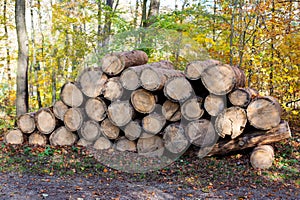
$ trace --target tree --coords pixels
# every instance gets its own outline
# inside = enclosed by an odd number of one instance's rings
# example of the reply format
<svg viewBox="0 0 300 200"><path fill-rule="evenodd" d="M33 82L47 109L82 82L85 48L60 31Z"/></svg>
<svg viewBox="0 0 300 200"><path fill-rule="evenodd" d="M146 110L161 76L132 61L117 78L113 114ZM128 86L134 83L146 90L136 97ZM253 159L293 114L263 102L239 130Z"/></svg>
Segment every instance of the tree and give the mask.
<svg viewBox="0 0 300 200"><path fill-rule="evenodd" d="M28 42L26 26L25 21L25 0L16 0L15 5L15 18L17 35L18 45L18 55L17 78L17 87L16 104L17 114L18 116L27 112L28 112L28 57Z"/></svg>

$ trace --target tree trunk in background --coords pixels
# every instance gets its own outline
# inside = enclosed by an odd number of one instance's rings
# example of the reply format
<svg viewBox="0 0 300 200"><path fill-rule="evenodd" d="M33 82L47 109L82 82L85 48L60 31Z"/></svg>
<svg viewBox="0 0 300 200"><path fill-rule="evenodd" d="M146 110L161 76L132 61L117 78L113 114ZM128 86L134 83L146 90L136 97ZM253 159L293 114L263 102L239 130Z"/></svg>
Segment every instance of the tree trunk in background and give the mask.
<svg viewBox="0 0 300 200"><path fill-rule="evenodd" d="M141 25L139 26L143 27L146 27L147 13L147 1L149 0L143 0L142 7L142 16Z"/></svg>
<svg viewBox="0 0 300 200"><path fill-rule="evenodd" d="M3 11L3 17L4 31L4 35L6 42L6 63L7 67L6 65L7 71L8 81L11 82L11 78L10 61L10 54L9 47L8 32L7 15L7 0L4 0ZM11 89L10 87L10 83L9 85L9 89Z"/></svg>
<svg viewBox="0 0 300 200"><path fill-rule="evenodd" d="M101 21L102 13L102 9L101 0L97 0L97 5L98 9L97 14L97 53L101 52L100 51L101 45L102 47L101 43L102 39L101 38L101 27L102 19Z"/></svg>
<svg viewBox="0 0 300 200"><path fill-rule="evenodd" d="M17 115L19 116L28 112L28 45L28 41L25 20L25 0L16 0L15 7L15 18L17 35L18 43L18 57L17 78L17 92L16 101Z"/></svg>
<svg viewBox="0 0 300 200"><path fill-rule="evenodd" d="M103 32L103 44L106 45L109 43L109 37L111 33L111 26L112 22L111 19L113 12L113 6L114 0L106 0L106 3L107 9L105 13L105 22Z"/></svg>
<svg viewBox="0 0 300 200"><path fill-rule="evenodd" d="M160 0L151 0L150 3L150 5L148 13L147 21L146 26L148 27L155 22L155 19L159 14Z"/></svg>

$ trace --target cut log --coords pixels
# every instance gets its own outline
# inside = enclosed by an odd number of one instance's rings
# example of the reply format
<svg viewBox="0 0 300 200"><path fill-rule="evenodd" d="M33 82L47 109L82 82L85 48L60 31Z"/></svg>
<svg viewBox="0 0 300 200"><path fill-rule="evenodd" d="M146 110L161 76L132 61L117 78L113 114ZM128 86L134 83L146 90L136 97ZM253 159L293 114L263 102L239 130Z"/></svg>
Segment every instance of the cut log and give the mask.
<svg viewBox="0 0 300 200"><path fill-rule="evenodd" d="M152 113L146 116L142 119L142 126L143 128L146 132L154 135L160 132L163 128L166 123L166 119L161 115L156 113Z"/></svg>
<svg viewBox="0 0 300 200"><path fill-rule="evenodd" d="M24 133L30 134L31 133L35 130L36 126L34 116L34 114L27 113L27 114L20 115L17 120L17 125L20 130Z"/></svg>
<svg viewBox="0 0 300 200"><path fill-rule="evenodd" d="M123 88L121 83L119 79L121 78L117 77L112 77L114 78L109 78L107 82L105 83L103 91L104 98L108 99L106 100L114 101L120 99L122 97L124 89Z"/></svg>
<svg viewBox="0 0 300 200"><path fill-rule="evenodd" d="M101 123L100 129L103 135L109 139L117 139L119 136L120 131L119 127L115 126L108 118L104 120Z"/></svg>
<svg viewBox="0 0 300 200"><path fill-rule="evenodd" d="M148 138L153 137L153 134L148 133L146 132L142 132L139 138Z"/></svg>
<svg viewBox="0 0 300 200"><path fill-rule="evenodd" d="M251 152L250 161L252 166L256 169L267 169L271 167L274 160L274 150L272 146L268 145L261 145L256 147L255 147L252 153Z"/></svg>
<svg viewBox="0 0 300 200"><path fill-rule="evenodd" d="M83 138L80 138L77 143L77 145L86 147L91 145L94 143L89 141L88 141Z"/></svg>
<svg viewBox="0 0 300 200"><path fill-rule="evenodd" d="M212 94L209 94L205 99L204 103L204 107L208 114L212 116L216 116L220 114L226 107L227 103L226 102L226 96L220 96Z"/></svg>
<svg viewBox="0 0 300 200"><path fill-rule="evenodd" d="M146 68L152 67L168 69L174 69L174 67L171 62L165 61L161 61L159 62L151 63L147 64L128 68L123 71L120 77L120 81L123 87L128 90L135 90L141 86L140 75L141 71Z"/></svg>
<svg viewBox="0 0 300 200"><path fill-rule="evenodd" d="M203 99L199 97L197 97L189 99L182 104L181 109L181 113L184 118L190 121L196 120L201 118L203 116L204 112L203 108L202 110Z"/></svg>
<svg viewBox="0 0 300 200"><path fill-rule="evenodd" d="M125 68L127 68L131 66L136 66L146 64L148 60L148 57L146 53L142 51L136 50L132 51L118 53L115 53L109 54L103 57L101 66L102 66L103 73L104 72L109 75L117 75L122 72Z"/></svg>
<svg viewBox="0 0 300 200"><path fill-rule="evenodd" d="M227 94L236 88L245 86L245 77L243 72L238 68L233 66L225 65L218 65L207 68L201 75L201 78L203 85L207 88L209 92L218 95L223 95Z"/></svg>
<svg viewBox="0 0 300 200"><path fill-rule="evenodd" d="M132 141L137 139L141 136L142 132L142 128L140 124L140 121L138 120L134 120L136 121L132 121L127 124L124 130L125 136L127 139L132 140Z"/></svg>
<svg viewBox="0 0 300 200"><path fill-rule="evenodd" d="M18 145L23 144L24 140L24 136L20 129L13 129L15 130L11 130L4 135L4 139L5 143L10 144L16 144Z"/></svg>
<svg viewBox="0 0 300 200"><path fill-rule="evenodd" d="M136 142L128 140L126 137L121 137L121 138L117 140L116 145L116 149L119 151L124 152L122 151L127 151L136 152L137 150Z"/></svg>
<svg viewBox="0 0 300 200"><path fill-rule="evenodd" d="M86 140L87 141L92 142L96 140L101 136L101 132L99 123L96 123L98 122L92 120L88 120L82 124L82 126L80 130L80 138L82 138Z"/></svg>
<svg viewBox="0 0 300 200"><path fill-rule="evenodd" d="M281 109L279 102L273 97L268 96L264 97L259 97L255 99L251 102L247 108L247 116L250 123L253 127L264 130L268 130L272 128L277 126L280 122L280 118L282 110Z"/></svg>
<svg viewBox="0 0 300 200"><path fill-rule="evenodd" d="M60 101L56 101L53 106L53 113L57 119L62 120L63 120L63 119L65 112L70 108L64 103L62 102L64 101L58 100Z"/></svg>
<svg viewBox="0 0 300 200"><path fill-rule="evenodd" d="M200 119L200 120L193 121L188 124L185 129L185 131L186 135L189 140L189 142L199 147L204 147L214 145L218 138L218 136L215 131L212 123L208 120L204 119Z"/></svg>
<svg viewBox="0 0 300 200"><path fill-rule="evenodd" d="M164 149L163 139L161 137L157 136L153 136L149 138L140 138L137 143L137 150L139 155L142 155L148 157L160 157L163 155Z"/></svg>
<svg viewBox="0 0 300 200"><path fill-rule="evenodd" d="M99 97L97 98L92 98L88 99L85 105L85 111L88 117L93 120L98 122L104 120L106 116L107 107L104 101Z"/></svg>
<svg viewBox="0 0 300 200"><path fill-rule="evenodd" d="M40 133L45 134L49 134L53 132L56 126L56 120L55 116L52 111L48 108L41 108L35 115L35 120L37 128L38 129Z"/></svg>
<svg viewBox="0 0 300 200"><path fill-rule="evenodd" d="M176 70L172 70L161 68L155 68L149 67L151 68L145 68L141 71L140 78L141 84L143 88L148 90L150 91L154 91L161 90L164 86L167 80L173 77L184 77L184 73L182 71Z"/></svg>
<svg viewBox="0 0 300 200"><path fill-rule="evenodd" d="M243 135L232 140L221 140L213 146L212 147L208 147L208 150L204 148L200 150L198 155L201 157L206 156L219 155L223 155L228 154L228 153L253 147L260 145L270 144L281 141L283 140L291 137L291 132L287 121L282 121L278 126L267 131L261 130L250 130L244 133ZM202 153L205 152L206 154Z"/></svg>
<svg viewBox="0 0 300 200"><path fill-rule="evenodd" d="M53 132L50 136L49 141L50 139L50 144L56 146L66 146L64 145L70 146L74 145L78 138L77 135L67 130L67 128L63 126L61 126Z"/></svg>
<svg viewBox="0 0 300 200"><path fill-rule="evenodd" d="M82 125L84 118L82 110L78 108L71 108L69 109L68 109L64 116L64 121L63 119L66 128L70 131L76 131L80 129Z"/></svg>
<svg viewBox="0 0 300 200"><path fill-rule="evenodd" d="M132 107L129 102L130 101L116 101L112 103L111 103L108 108L108 117L114 125L121 127L126 125L127 124L132 120L134 113L134 111Z"/></svg>
<svg viewBox="0 0 300 200"><path fill-rule="evenodd" d="M35 132L31 134L28 139L29 144L33 145L37 145L44 146L47 144L47 137L45 135L38 132Z"/></svg>
<svg viewBox="0 0 300 200"><path fill-rule="evenodd" d="M184 129L180 124L175 123L167 126L164 131L163 136L165 148L170 152L176 154L182 153L184 151L188 148L189 144L188 138L186 137Z"/></svg>
<svg viewBox="0 0 300 200"><path fill-rule="evenodd" d="M164 93L166 97L172 101L178 102L182 102L186 100L193 95L194 95L193 89L189 81L184 77L172 77L174 78L170 78L166 83L164 89Z"/></svg>
<svg viewBox="0 0 300 200"><path fill-rule="evenodd" d="M258 96L258 91L255 90L251 88L240 88L233 90L228 96L229 100L234 106L238 106L241 107L246 108L252 100L253 99Z"/></svg>
<svg viewBox="0 0 300 200"><path fill-rule="evenodd" d="M185 71L185 75L188 79L193 80L197 80L201 78L201 75L205 69L221 64L221 62L216 60L210 59L209 60L201 61L196 61L189 63L186 67Z"/></svg>
<svg viewBox="0 0 300 200"><path fill-rule="evenodd" d="M80 89L74 84L69 82L69 83L64 84L61 90L60 97L63 102L64 103L69 106L72 107L77 107L81 106L84 100L83 94L82 93Z"/></svg>
<svg viewBox="0 0 300 200"><path fill-rule="evenodd" d="M233 140L235 138L242 134L246 125L247 121L247 116L245 110L239 107L231 107L226 109L217 116L215 123L215 129L218 134L223 138L227 135L230 135Z"/></svg>
<svg viewBox="0 0 300 200"><path fill-rule="evenodd" d="M167 100L163 103L162 108L162 113L166 120L173 122L179 121L180 120L182 115L181 114L180 104L176 102L173 102L169 100Z"/></svg>
<svg viewBox="0 0 300 200"><path fill-rule="evenodd" d="M148 91L144 89L139 89L137 90L132 92L131 97L131 102L135 110L141 113L147 114L145 113L150 113L155 109L156 105L156 96Z"/></svg>
<svg viewBox="0 0 300 200"><path fill-rule="evenodd" d="M100 68L88 68L81 73L78 79L81 91L88 97L94 98L97 97L102 94L102 91L104 87L104 85L108 78L107 77L101 70Z"/></svg>
<svg viewBox="0 0 300 200"><path fill-rule="evenodd" d="M110 149L112 146L113 145L111 141L108 139L104 137L99 137L95 142L93 146L94 149L99 150L103 150Z"/></svg>

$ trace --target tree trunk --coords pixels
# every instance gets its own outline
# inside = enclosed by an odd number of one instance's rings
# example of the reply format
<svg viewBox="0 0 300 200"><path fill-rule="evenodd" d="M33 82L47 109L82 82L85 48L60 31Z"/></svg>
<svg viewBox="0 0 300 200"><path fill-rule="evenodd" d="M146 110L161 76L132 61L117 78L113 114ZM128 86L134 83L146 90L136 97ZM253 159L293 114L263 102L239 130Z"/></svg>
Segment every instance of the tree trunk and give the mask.
<svg viewBox="0 0 300 200"><path fill-rule="evenodd" d="M84 97L82 93L78 87L73 83L69 82L69 83L64 84L61 89L60 98L63 102L64 103L68 106L73 107L77 107L81 106L84 100Z"/></svg>
<svg viewBox="0 0 300 200"><path fill-rule="evenodd" d="M144 114L153 112L156 106L156 103L157 99L155 95L144 89L138 89L140 90L133 91L131 95L131 102L135 110L141 113L145 113Z"/></svg>
<svg viewBox="0 0 300 200"><path fill-rule="evenodd" d="M173 102L169 100L167 100L163 103L162 108L162 113L166 120L173 122L179 121L181 118L182 117L180 105L179 103Z"/></svg>
<svg viewBox="0 0 300 200"><path fill-rule="evenodd" d="M10 83L12 79L11 74L10 63L11 63L9 43L9 38L8 25L9 27L7 20L7 0L4 0L3 7L3 17L4 31L4 35L6 42L5 40L6 52L6 67L8 79L8 82ZM9 83L9 91L10 90L12 89L10 85Z"/></svg>
<svg viewBox="0 0 300 200"><path fill-rule="evenodd" d="M24 136L22 132L20 131L22 130L16 129L15 130L11 130L7 133L4 135L4 139L5 143L10 144L16 144L18 145L23 144L24 140Z"/></svg>
<svg viewBox="0 0 300 200"><path fill-rule="evenodd" d="M268 130L272 128L277 126L280 122L281 113L282 111L279 102L273 97L267 96L265 97L259 97L255 99L251 102L247 108L247 116L250 123L253 127L264 130Z"/></svg>
<svg viewBox="0 0 300 200"><path fill-rule="evenodd" d="M170 78L166 83L164 89L164 93L166 97L172 101L179 102L183 102L193 95L193 89L191 85L188 80L184 77L172 77L174 78Z"/></svg>
<svg viewBox="0 0 300 200"><path fill-rule="evenodd" d="M239 88L237 89L236 89L230 93L229 93L228 97L230 102L235 106L239 106L240 107L245 108L249 105L252 100L253 99L258 96L258 91L255 90L251 88Z"/></svg>
<svg viewBox="0 0 300 200"><path fill-rule="evenodd" d="M203 99L200 97L197 97L189 99L188 100L184 102L181 106L181 113L184 118L190 121L196 120L201 118L203 116L204 112L203 108L202 110Z"/></svg>
<svg viewBox="0 0 300 200"><path fill-rule="evenodd" d="M207 68L215 66L221 64L221 62L220 61L209 59L211 60L199 61L195 61L188 64L185 69L185 76L190 80L197 80L201 78L201 75Z"/></svg>
<svg viewBox="0 0 300 200"><path fill-rule="evenodd" d="M161 131L166 123L166 119L161 115L156 113L152 113L146 116L142 119L142 126L143 128L146 132L154 135L160 132L162 132Z"/></svg>
<svg viewBox="0 0 300 200"><path fill-rule="evenodd" d="M138 120L134 120L136 121L132 121L127 124L124 130L125 136L127 139L132 140L132 141L137 139L141 136L142 132L142 128L140 124L140 121Z"/></svg>
<svg viewBox="0 0 300 200"><path fill-rule="evenodd" d="M148 14L146 25L148 27L155 22L156 18L159 14L160 2L160 0L150 0L150 5L149 9Z"/></svg>
<svg viewBox="0 0 300 200"><path fill-rule="evenodd" d="M115 101L109 105L107 113L108 113L108 117L114 125L121 127L126 125L127 124L132 120L134 113L134 111L132 107L129 102L130 101Z"/></svg>
<svg viewBox="0 0 300 200"><path fill-rule="evenodd" d="M113 144L112 143L110 140L104 137L99 137L95 142L93 146L93 149L100 150L105 150L111 148Z"/></svg>
<svg viewBox="0 0 300 200"><path fill-rule="evenodd" d="M84 118L82 110L78 108L71 108L67 110L64 116L64 121L63 119L66 128L67 128L68 131L76 131L80 129L82 125Z"/></svg>
<svg viewBox="0 0 300 200"><path fill-rule="evenodd" d="M124 90L120 81L120 78L118 77L115 77L108 79L104 86L103 91L104 98L105 98L111 101L115 101L121 98L123 94Z"/></svg>
<svg viewBox="0 0 300 200"><path fill-rule="evenodd" d="M139 138L137 144L137 150L139 155L142 155L148 157L160 157L163 155L164 149L164 145L163 140L161 137L157 136L153 136L149 138Z"/></svg>
<svg viewBox="0 0 300 200"><path fill-rule="evenodd" d="M57 119L63 120L64 115L67 110L69 109L67 105L62 102L64 101L59 100L61 101L56 101L53 106L53 113Z"/></svg>
<svg viewBox="0 0 300 200"><path fill-rule="evenodd" d="M80 130L80 138L82 138L89 142L93 142L97 140L101 135L101 131L99 123L96 123L98 122L92 120L88 120L83 123Z"/></svg>
<svg viewBox="0 0 300 200"><path fill-rule="evenodd" d="M208 114L212 116L216 116L220 114L226 107L227 103L226 96L220 96L212 94L209 94L205 99L204 103L204 107Z"/></svg>
<svg viewBox="0 0 300 200"><path fill-rule="evenodd" d="M40 132L40 133L45 134L51 134L54 130L57 124L56 125L56 120L55 116L52 111L48 108L42 108L34 115L37 128Z"/></svg>
<svg viewBox="0 0 300 200"><path fill-rule="evenodd" d="M256 169L267 169L271 167L274 160L274 150L272 146L270 145L261 145L256 147L255 147L252 153L251 152L250 161L252 166Z"/></svg>
<svg viewBox="0 0 300 200"><path fill-rule="evenodd" d="M85 111L88 117L91 119L99 122L105 119L107 115L106 113L107 109L107 106L103 100L99 97L97 98L92 98L88 99L85 105Z"/></svg>
<svg viewBox="0 0 300 200"><path fill-rule="evenodd" d="M35 132L31 134L28 139L29 144L33 145L37 145L44 146L47 144L47 140L48 140L46 136L45 135L38 132Z"/></svg>
<svg viewBox="0 0 300 200"><path fill-rule="evenodd" d="M124 152L122 151L127 151L136 152L137 150L136 142L128 140L127 138L123 137L121 137L121 138L117 140L116 145L116 149L119 151Z"/></svg>
<svg viewBox="0 0 300 200"><path fill-rule="evenodd" d="M101 122L101 126L100 128L103 135L109 139L117 139L119 137L120 131L119 127L115 126L108 118L106 119Z"/></svg>
<svg viewBox="0 0 300 200"><path fill-rule="evenodd" d="M163 136L165 147L169 152L176 154L180 153L184 151L188 148L189 144L188 138L186 137L185 132L183 127L182 127L178 124L170 124L170 125L166 127L164 131Z"/></svg>
<svg viewBox="0 0 300 200"><path fill-rule="evenodd" d="M61 126L53 132L50 136L49 141L50 139L50 144L56 146L63 146L67 145L70 146L74 145L78 138L75 134L67 130L67 128L63 126Z"/></svg>
<svg viewBox="0 0 300 200"><path fill-rule="evenodd" d="M24 133L30 134L31 133L35 130L36 126L34 117L33 115L35 114L31 114L27 113L27 114L20 115L17 120L17 125L20 130Z"/></svg>

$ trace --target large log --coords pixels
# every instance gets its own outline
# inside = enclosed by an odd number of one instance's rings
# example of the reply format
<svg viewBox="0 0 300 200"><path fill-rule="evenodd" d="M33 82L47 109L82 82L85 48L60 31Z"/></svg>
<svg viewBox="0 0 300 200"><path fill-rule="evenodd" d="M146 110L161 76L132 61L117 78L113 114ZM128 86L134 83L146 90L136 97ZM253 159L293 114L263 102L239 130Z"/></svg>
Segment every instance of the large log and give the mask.
<svg viewBox="0 0 300 200"><path fill-rule="evenodd" d="M140 121L138 120L134 120L136 121L132 121L128 123L125 127L124 132L126 138L133 141L134 140L138 139L141 136L142 132L142 128L140 124Z"/></svg>
<svg viewBox="0 0 300 200"><path fill-rule="evenodd" d="M238 68L233 66L227 65L218 65L207 68L201 75L201 78L203 85L207 88L209 92L218 95L223 95L227 94L236 88L245 86L245 76L243 72Z"/></svg>
<svg viewBox="0 0 300 200"><path fill-rule="evenodd" d="M131 67L128 68L123 71L120 77L120 81L123 87L128 90L135 90L141 86L140 75L141 71L146 68L152 67L153 68L159 68L170 69L174 69L174 67L171 62L165 61L161 61L159 62L151 63L143 65Z"/></svg>
<svg viewBox="0 0 300 200"><path fill-rule="evenodd" d="M64 121L63 119L66 129L67 127L68 131L76 131L80 129L84 120L84 118L83 111L81 109L77 108L71 108L67 110L64 116Z"/></svg>
<svg viewBox="0 0 300 200"><path fill-rule="evenodd" d="M208 114L212 116L216 116L220 114L226 107L227 103L226 100L226 96L220 96L212 94L210 94L205 98L204 103L204 107Z"/></svg>
<svg viewBox="0 0 300 200"><path fill-rule="evenodd" d="M49 134L53 132L57 124L56 124L57 122L55 116L51 110L52 109L46 108L41 108L35 115L35 120L37 128L42 134Z"/></svg>
<svg viewBox="0 0 300 200"><path fill-rule="evenodd" d="M43 134L42 134L37 131L37 132L32 133L29 137L28 140L29 144L33 145L37 145L44 146L47 144L47 137Z"/></svg>
<svg viewBox="0 0 300 200"><path fill-rule="evenodd" d="M35 130L36 126L34 116L34 114L27 113L27 114L20 115L17 120L17 125L20 130L24 133L30 134L31 133Z"/></svg>
<svg viewBox="0 0 300 200"><path fill-rule="evenodd" d="M106 74L111 75L117 75L122 72L125 68L127 68L131 66L136 66L146 64L148 60L148 57L146 53L142 51L136 50L132 51L117 53L112 53L105 56L103 58L101 62L102 69Z"/></svg>
<svg viewBox="0 0 300 200"><path fill-rule="evenodd" d="M287 121L282 121L278 126L267 131L261 130L249 130L239 137L229 140L221 140L217 143L214 146L200 149L199 153L198 154L200 157L216 155L223 155L227 154L231 152L242 150L248 148L254 147L260 145L270 144L278 142L291 137L291 132Z"/></svg>
<svg viewBox="0 0 300 200"><path fill-rule="evenodd" d="M162 108L162 113L166 120L173 122L179 121L180 120L182 116L181 112L180 105L179 103L170 101L171 100L167 100L163 103Z"/></svg>
<svg viewBox="0 0 300 200"><path fill-rule="evenodd" d="M253 149L253 152L251 153L250 160L252 166L257 169L267 169L271 167L274 160L274 150L272 146L270 145L259 145Z"/></svg>
<svg viewBox="0 0 300 200"><path fill-rule="evenodd" d="M122 137L120 138L116 141L116 146L115 146L118 151L127 151L136 152L137 150L136 142L128 140L126 137Z"/></svg>
<svg viewBox="0 0 300 200"><path fill-rule="evenodd" d="M106 100L114 101L120 99L122 97L124 90L120 81L120 78L118 77L113 77L108 79L104 86L103 93L104 98L108 99Z"/></svg>
<svg viewBox="0 0 300 200"><path fill-rule="evenodd" d="M108 113L108 117L114 125L121 127L126 125L127 124L132 120L134 113L134 111L132 107L129 102L130 101L115 101L109 105L107 113Z"/></svg>
<svg viewBox="0 0 300 200"><path fill-rule="evenodd" d="M50 136L49 141L50 139L50 144L56 146L62 146L67 145L69 146L74 145L78 138L77 135L67 130L67 128L63 126L61 126L53 132Z"/></svg>
<svg viewBox="0 0 300 200"><path fill-rule="evenodd" d="M163 155L164 149L163 139L160 137L155 135L149 138L139 138L137 144L137 150L139 155L142 155L148 157L160 157Z"/></svg>
<svg viewBox="0 0 300 200"><path fill-rule="evenodd" d="M185 75L188 79L193 80L197 80L201 78L201 75L205 69L221 64L221 62L216 60L210 59L209 60L201 61L195 61L188 64L185 69Z"/></svg>
<svg viewBox="0 0 300 200"><path fill-rule="evenodd" d="M156 113L152 113L146 116L142 119L142 126L143 128L146 132L154 135L160 132L163 128L166 123L166 119L161 115Z"/></svg>
<svg viewBox="0 0 300 200"><path fill-rule="evenodd" d="M69 108L63 101L59 100L60 101L56 101L53 105L53 113L57 119L62 120L63 120L64 115L65 113Z"/></svg>
<svg viewBox="0 0 300 200"><path fill-rule="evenodd" d="M247 108L247 116L250 123L250 124L256 128L264 130L268 130L272 128L277 126L280 122L280 118L282 110L278 101L273 97L268 96L264 97L259 97L255 99L251 102Z"/></svg>
<svg viewBox="0 0 300 200"><path fill-rule="evenodd" d="M170 78L165 84L164 91L165 96L169 99L176 102L182 102L186 100L192 96L193 95L194 95L193 89L189 81L184 77L172 77L174 78Z"/></svg>
<svg viewBox="0 0 300 200"><path fill-rule="evenodd" d="M252 100L253 99L258 96L258 91L255 90L251 88L238 88L229 93L228 97L230 102L235 106L237 106L241 107L246 108Z"/></svg>
<svg viewBox="0 0 300 200"><path fill-rule="evenodd" d="M116 126L107 118L101 122L100 129L103 135L109 139L117 139L119 137L120 131L119 127Z"/></svg>
<svg viewBox="0 0 300 200"><path fill-rule="evenodd" d="M80 138L82 138L89 142L92 142L96 140L101 136L101 132L99 123L96 123L98 122L92 120L88 120L83 123L80 129Z"/></svg>
<svg viewBox="0 0 300 200"><path fill-rule="evenodd" d="M102 94L102 91L104 87L104 85L108 78L102 71L100 68L87 68L81 73L77 80L79 83L81 91L88 97L94 98L97 97Z"/></svg>
<svg viewBox="0 0 300 200"><path fill-rule="evenodd" d="M155 109L156 105L156 101L157 99L155 95L144 89L139 89L134 91L133 91L131 95L131 101L132 105L136 111L146 114L146 113L150 113Z"/></svg>
<svg viewBox="0 0 300 200"><path fill-rule="evenodd" d="M204 112L203 108L202 110L203 99L200 97L197 97L189 99L188 100L184 102L181 106L181 113L184 118L190 121L196 120L201 118L203 116Z"/></svg>
<svg viewBox="0 0 300 200"><path fill-rule="evenodd" d="M104 101L99 97L95 98L92 98L88 99L85 105L85 111L88 117L93 120L98 121L102 121L106 116L107 107Z"/></svg>
<svg viewBox="0 0 300 200"><path fill-rule="evenodd" d="M77 107L81 106L84 100L83 94L82 93L80 89L73 83L69 82L69 83L64 84L62 88L61 87L60 99L67 105L71 107Z"/></svg>
<svg viewBox="0 0 300 200"><path fill-rule="evenodd" d="M4 142L8 144L15 144L20 145L18 144L23 144L24 140L24 136L21 130L17 129L13 129L15 130L11 130L5 134L4 135Z"/></svg>
<svg viewBox="0 0 300 200"><path fill-rule="evenodd" d="M188 138L186 137L184 129L180 124L175 123L167 126L164 131L163 136L165 148L170 152L176 154L182 153L184 151L188 148L189 144Z"/></svg>
<svg viewBox="0 0 300 200"><path fill-rule="evenodd" d="M104 137L99 137L95 142L93 146L94 149L99 150L105 150L111 148L113 144L112 143L110 140Z"/></svg>

